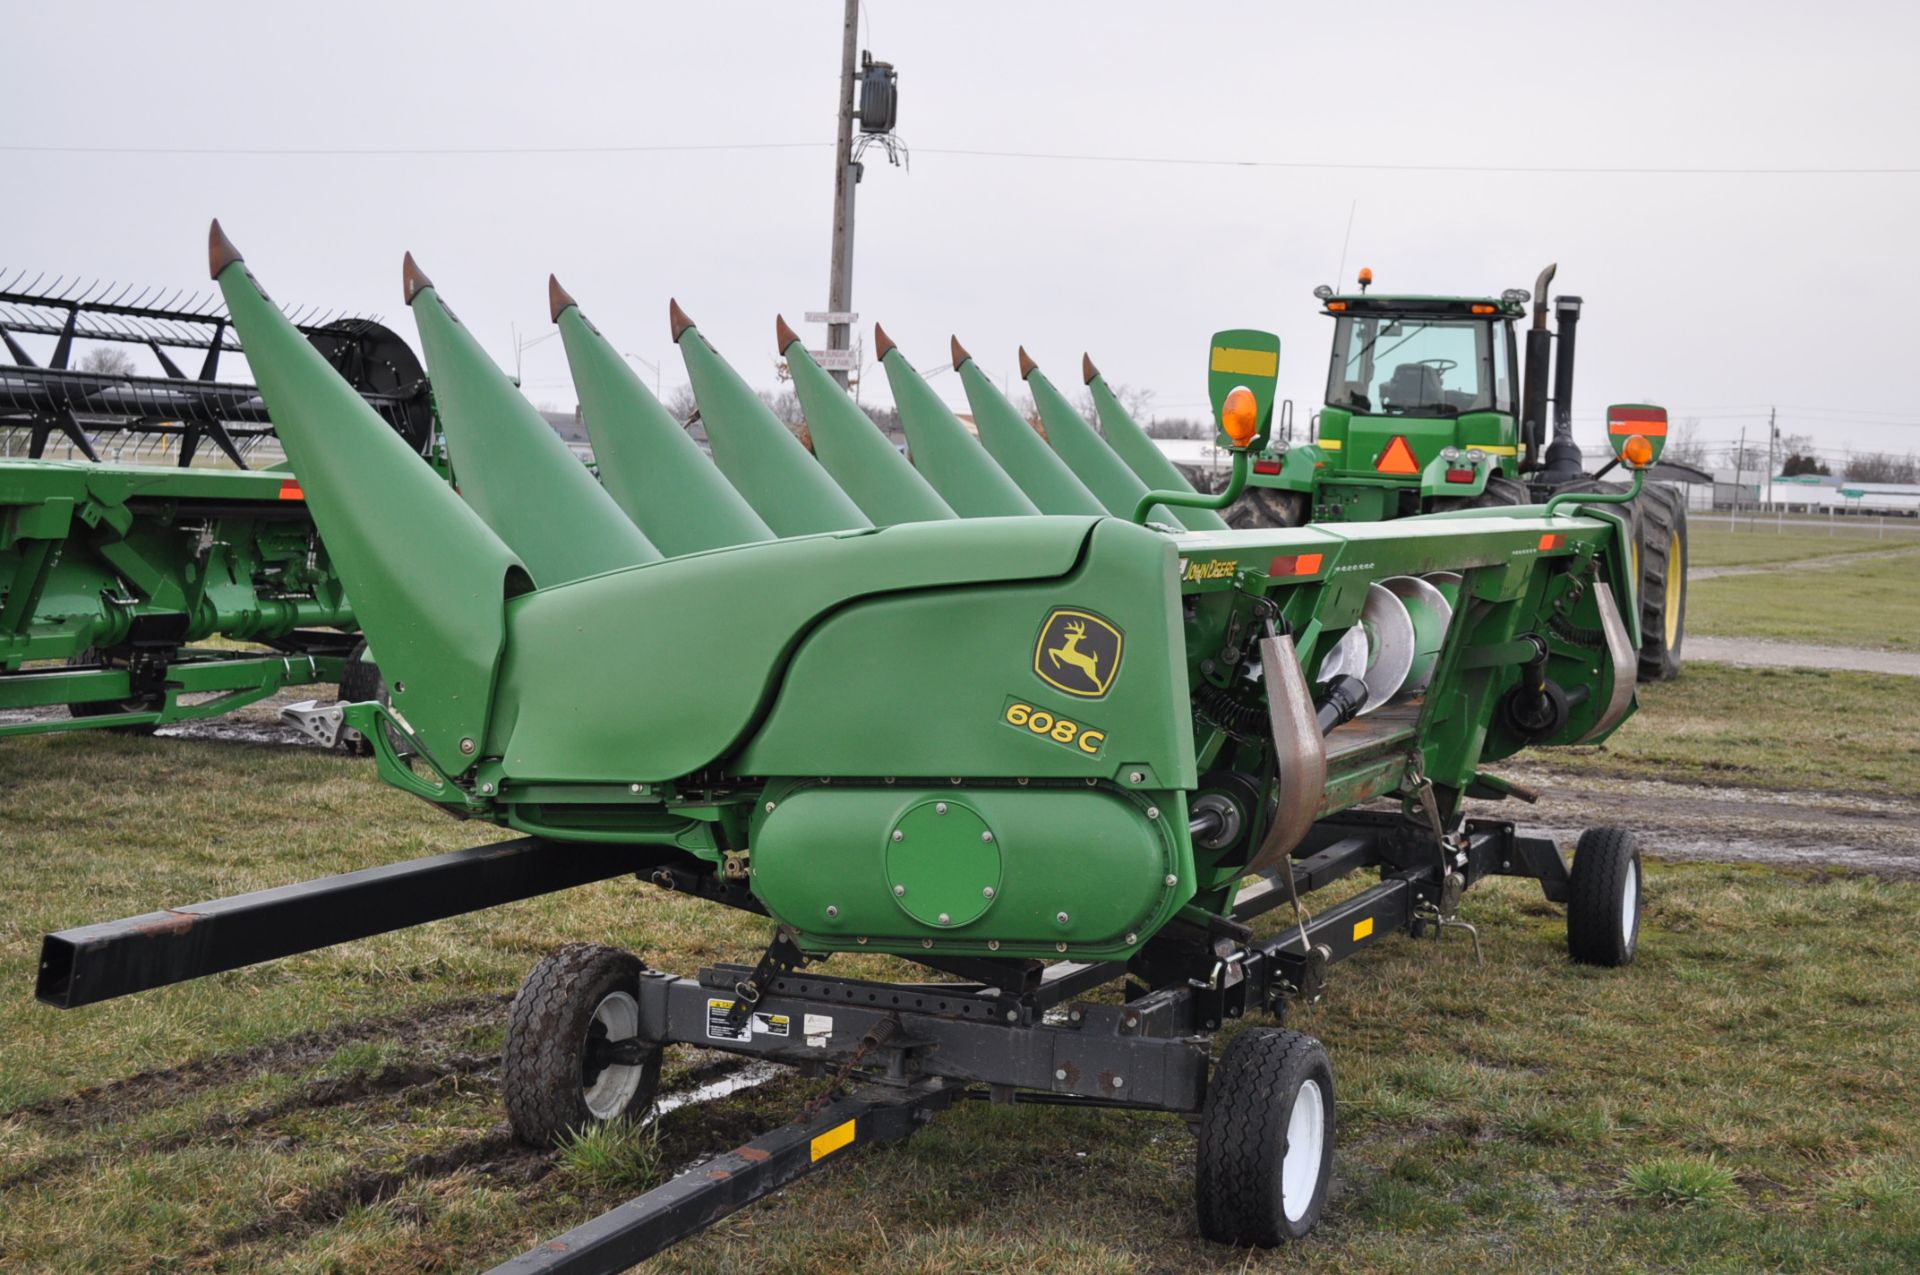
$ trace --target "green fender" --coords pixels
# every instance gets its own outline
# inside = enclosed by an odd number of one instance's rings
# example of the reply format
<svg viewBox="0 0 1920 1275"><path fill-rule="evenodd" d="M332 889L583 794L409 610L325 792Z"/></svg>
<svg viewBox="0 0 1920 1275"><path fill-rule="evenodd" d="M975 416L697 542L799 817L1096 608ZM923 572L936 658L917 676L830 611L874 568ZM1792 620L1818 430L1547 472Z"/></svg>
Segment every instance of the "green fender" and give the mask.
<svg viewBox="0 0 1920 1275"><path fill-rule="evenodd" d="M350 581L355 613L370 645L379 648L394 707L444 771L464 771L474 741L484 739L505 627L505 597L532 589L532 581L517 556L452 488L382 420L265 295L215 221L210 234L211 268L248 355L248 361L340 578Z"/></svg>
<svg viewBox="0 0 1920 1275"><path fill-rule="evenodd" d="M782 537L868 527L873 524L730 365L710 345L675 302L670 305L672 332L686 364L716 464L773 531Z"/></svg>
<svg viewBox="0 0 1920 1275"><path fill-rule="evenodd" d="M559 326L604 488L665 556L675 557L702 550L774 539L774 533L657 399L555 279L550 279L550 302L555 323Z"/></svg>
<svg viewBox="0 0 1920 1275"><path fill-rule="evenodd" d="M877 323L875 333L876 350L886 371L916 471L926 476L943 500L963 518L1029 515L1041 512L1010 476L997 464L907 360Z"/></svg>
<svg viewBox="0 0 1920 1275"><path fill-rule="evenodd" d="M716 764L751 733L777 685L790 650L816 625L850 603L883 595L1065 576L1079 559L1089 532L1088 520L1030 518L941 521L789 539L698 554L541 590L515 601L508 613L508 641L488 753L501 756L504 777L517 782L646 783L676 780ZM835 736L859 734L865 725L845 718L834 727ZM967 634L954 631L947 640L965 647ZM826 773L810 764L799 773Z"/></svg>
<svg viewBox="0 0 1920 1275"><path fill-rule="evenodd" d="M982 372L978 365L955 338L952 344L953 364L962 380L983 446L1044 514L1106 514L1107 510Z"/></svg>
<svg viewBox="0 0 1920 1275"><path fill-rule="evenodd" d="M660 553L479 345L407 254L404 269L405 293L420 333L440 419L447 436L459 493L526 565L537 584L545 586L660 559Z"/></svg>
<svg viewBox="0 0 1920 1275"><path fill-rule="evenodd" d="M882 526L957 517L951 507L812 357L782 318L777 320L777 338L804 413L815 457L876 525Z"/></svg>

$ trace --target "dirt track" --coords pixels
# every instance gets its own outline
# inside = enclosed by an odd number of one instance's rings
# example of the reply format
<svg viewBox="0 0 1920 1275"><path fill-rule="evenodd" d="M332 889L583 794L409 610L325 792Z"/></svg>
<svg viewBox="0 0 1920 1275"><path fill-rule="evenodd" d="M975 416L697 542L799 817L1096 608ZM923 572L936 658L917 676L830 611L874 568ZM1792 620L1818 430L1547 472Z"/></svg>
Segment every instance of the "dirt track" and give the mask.
<svg viewBox="0 0 1920 1275"><path fill-rule="evenodd" d="M1570 776L1532 767L1516 773L1543 793L1537 808L1511 803L1475 803L1480 813L1514 820L1526 831L1553 836L1568 851L1584 827L1616 823L1636 829L1647 852L1666 859L1757 862L1801 866L1822 865L1892 877L1920 878L1920 800L1866 797L1856 794L1793 792Z"/></svg>
<svg viewBox="0 0 1920 1275"><path fill-rule="evenodd" d="M1685 652L1688 659L1746 667L1789 667L1826 669L1906 676L1920 676L1920 654L1851 647L1837 647L1767 639L1714 637L1688 635Z"/></svg>

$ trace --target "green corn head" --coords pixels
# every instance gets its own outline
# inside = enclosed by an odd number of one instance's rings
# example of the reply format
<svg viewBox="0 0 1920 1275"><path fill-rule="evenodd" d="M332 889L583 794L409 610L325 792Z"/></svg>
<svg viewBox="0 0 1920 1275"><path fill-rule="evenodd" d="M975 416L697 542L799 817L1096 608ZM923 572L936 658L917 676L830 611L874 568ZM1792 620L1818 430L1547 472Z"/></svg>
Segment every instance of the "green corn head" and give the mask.
<svg viewBox="0 0 1920 1275"><path fill-rule="evenodd" d="M721 474L776 538L757 528L562 293L554 305L617 502L574 494L530 439L551 437L423 285L413 298L444 401L474 427L454 441L463 476L500 458L527 471L520 499L539 505L536 537L502 485L478 513L395 438L272 306L216 226L212 264L325 539L389 679L393 705L351 708L389 780L457 813L555 839L666 847L738 876L810 952L1124 958L1184 908L1222 913L1248 869L1284 862L1316 819L1398 793L1421 818L1455 826L1484 766L1528 746L1603 740L1633 708L1634 613L1620 517L1602 505L1475 510L1388 522L1229 532L1157 459L1088 365L1105 441L1027 364L1048 432L1031 428L956 345L955 357L981 432L977 442L878 333L912 453L911 469L779 328L812 429L813 454L775 419L674 305L675 327ZM1343 674L1366 685L1365 712L1325 730L1315 711ZM598 574L554 550L562 535L594 540ZM1151 490L1161 502L1149 527L1122 517ZM619 508L647 532L608 530Z"/></svg>

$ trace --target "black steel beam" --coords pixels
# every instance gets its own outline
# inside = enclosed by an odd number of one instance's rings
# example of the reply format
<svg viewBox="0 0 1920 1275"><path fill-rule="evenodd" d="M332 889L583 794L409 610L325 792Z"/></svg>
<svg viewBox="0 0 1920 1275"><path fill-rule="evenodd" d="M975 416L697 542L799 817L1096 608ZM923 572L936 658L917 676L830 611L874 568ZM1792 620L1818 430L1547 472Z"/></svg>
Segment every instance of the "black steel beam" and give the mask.
<svg viewBox="0 0 1920 1275"><path fill-rule="evenodd" d="M494 1268L494 1275L603 1275L624 1270L830 1162L841 1151L907 1137L960 1096L961 1087L934 1078L905 1089L873 1085L833 1102L810 1119L792 1122L713 1159L686 1169L671 1181Z"/></svg>
<svg viewBox="0 0 1920 1275"><path fill-rule="evenodd" d="M561 843L523 838L68 930L44 936L36 990L38 999L61 1008L70 1008L445 918L650 868L668 851L642 846Z"/></svg>

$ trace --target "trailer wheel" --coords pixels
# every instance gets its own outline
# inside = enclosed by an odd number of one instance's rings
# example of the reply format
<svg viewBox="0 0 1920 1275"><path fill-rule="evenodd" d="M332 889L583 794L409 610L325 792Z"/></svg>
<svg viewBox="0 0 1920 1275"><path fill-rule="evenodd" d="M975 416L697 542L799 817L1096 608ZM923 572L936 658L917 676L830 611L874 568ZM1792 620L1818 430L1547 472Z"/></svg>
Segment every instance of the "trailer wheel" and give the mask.
<svg viewBox="0 0 1920 1275"><path fill-rule="evenodd" d="M1569 954L1575 962L1605 967L1623 967L1634 959L1642 912L1642 865L1634 833L1620 828L1603 827L1584 830L1577 843L1570 875L1567 922Z"/></svg>
<svg viewBox="0 0 1920 1275"><path fill-rule="evenodd" d="M164 695L149 695L121 701L103 701L72 703L66 707L71 718L80 719L134 712L152 712L161 708L165 701ZM87 647L66 661L66 667L82 667L111 666L111 660L94 647ZM142 724L117 726L106 728L116 733L137 736L152 736L157 727L150 723Z"/></svg>
<svg viewBox="0 0 1920 1275"><path fill-rule="evenodd" d="M644 966L633 954L600 945L576 944L560 948L535 964L512 1002L503 1060L503 1085L510 1122L519 1139L536 1146L554 1145L567 1133L642 1114L652 1105L660 1074L661 1048L641 1049L639 1061L613 1061L609 1056L616 1046L639 1035L638 982Z"/></svg>
<svg viewBox="0 0 1920 1275"><path fill-rule="evenodd" d="M1676 488L1663 484L1649 484L1643 489L1637 523L1639 590L1642 639L1639 655L1639 681L1671 680L1680 672L1685 631L1688 542L1685 496Z"/></svg>
<svg viewBox="0 0 1920 1275"><path fill-rule="evenodd" d="M1242 1031L1225 1049L1210 1081L1201 1119L1196 1172L1196 1203L1202 1236L1220 1243L1268 1247L1307 1235L1317 1223L1325 1206L1331 1176L1336 1125L1332 1067L1324 1046L1312 1036L1285 1029L1257 1028Z"/></svg>

